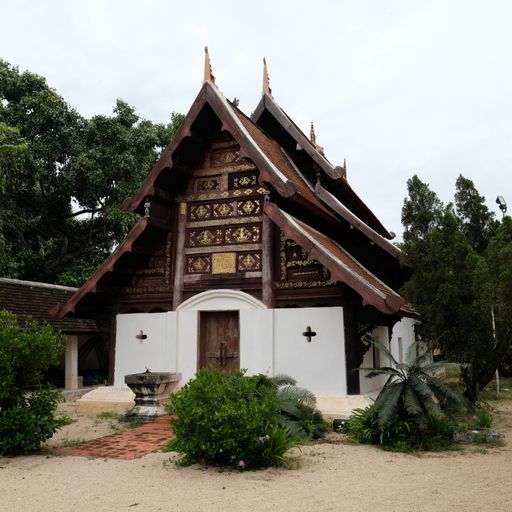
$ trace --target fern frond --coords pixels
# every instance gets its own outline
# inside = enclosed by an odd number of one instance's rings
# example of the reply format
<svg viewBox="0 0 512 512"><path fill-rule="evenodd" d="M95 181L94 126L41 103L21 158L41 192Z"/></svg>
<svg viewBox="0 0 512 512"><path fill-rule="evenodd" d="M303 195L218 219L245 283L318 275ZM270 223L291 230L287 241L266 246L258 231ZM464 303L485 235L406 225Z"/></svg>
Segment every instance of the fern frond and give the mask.
<svg viewBox="0 0 512 512"><path fill-rule="evenodd" d="M437 379L427 374L425 377L429 386L440 401L460 408L464 405L465 401L464 397L450 388L450 387Z"/></svg>
<svg viewBox="0 0 512 512"><path fill-rule="evenodd" d="M404 393L404 405L405 409L411 416L415 416L422 413L423 410L421 402L419 398L414 391L410 386L406 386Z"/></svg>
<svg viewBox="0 0 512 512"><path fill-rule="evenodd" d="M298 383L297 382L294 378L288 375L284 374L278 374L270 378L271 382L277 386L279 387L282 386L289 385L294 386Z"/></svg>
<svg viewBox="0 0 512 512"><path fill-rule="evenodd" d="M382 390L372 407L376 416L380 426L385 426L391 423L398 410L400 400L404 385L403 382L398 382L390 385Z"/></svg>
<svg viewBox="0 0 512 512"><path fill-rule="evenodd" d="M373 378L377 376L384 375L392 374L394 376L400 377L401 375L399 371L394 368L390 367L372 368L362 367L364 368L360 368L360 370L367 371L369 372L365 374L365 377L369 378Z"/></svg>

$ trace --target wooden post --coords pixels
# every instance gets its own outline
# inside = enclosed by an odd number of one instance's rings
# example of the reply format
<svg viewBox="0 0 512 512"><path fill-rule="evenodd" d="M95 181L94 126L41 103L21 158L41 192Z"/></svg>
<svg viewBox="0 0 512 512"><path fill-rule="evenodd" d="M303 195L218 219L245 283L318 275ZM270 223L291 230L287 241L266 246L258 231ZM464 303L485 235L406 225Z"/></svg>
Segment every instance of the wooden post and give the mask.
<svg viewBox="0 0 512 512"><path fill-rule="evenodd" d="M269 309L273 309L275 305L274 268L274 226L272 220L265 214L263 215L262 252L262 301Z"/></svg>
<svg viewBox="0 0 512 512"><path fill-rule="evenodd" d="M184 253L187 204L181 202L178 206L178 212L177 233L175 251L175 269L173 295L173 310L176 310L183 300L184 277L185 257Z"/></svg>
<svg viewBox="0 0 512 512"><path fill-rule="evenodd" d="M66 343L65 362L65 390L74 390L78 389L78 335L67 335Z"/></svg>

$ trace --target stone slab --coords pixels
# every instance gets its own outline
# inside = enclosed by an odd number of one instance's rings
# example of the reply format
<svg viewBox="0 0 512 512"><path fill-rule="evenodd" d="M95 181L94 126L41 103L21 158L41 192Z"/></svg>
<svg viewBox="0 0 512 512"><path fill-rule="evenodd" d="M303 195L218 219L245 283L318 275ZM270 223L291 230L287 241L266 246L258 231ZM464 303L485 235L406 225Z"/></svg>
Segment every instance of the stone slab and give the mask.
<svg viewBox="0 0 512 512"><path fill-rule="evenodd" d="M120 414L130 411L135 405L134 396L133 392L128 388L119 388L108 386L103 386L94 389L81 397L76 403L76 412L80 414L88 414L95 415L102 412L111 411Z"/></svg>

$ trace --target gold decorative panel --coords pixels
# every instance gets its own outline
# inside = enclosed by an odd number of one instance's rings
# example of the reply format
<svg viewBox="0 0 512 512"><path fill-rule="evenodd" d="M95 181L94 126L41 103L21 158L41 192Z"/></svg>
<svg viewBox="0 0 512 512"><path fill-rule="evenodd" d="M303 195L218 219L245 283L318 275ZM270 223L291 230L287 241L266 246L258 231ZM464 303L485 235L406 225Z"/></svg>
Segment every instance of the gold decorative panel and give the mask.
<svg viewBox="0 0 512 512"><path fill-rule="evenodd" d="M241 272L248 271L261 271L261 252L246 252L244 253L237 253L237 271Z"/></svg>
<svg viewBox="0 0 512 512"><path fill-rule="evenodd" d="M261 200L257 199L251 199L247 200L243 200L237 201L237 210L238 214L242 216L247 216L256 215L261 214L262 204Z"/></svg>
<svg viewBox="0 0 512 512"><path fill-rule="evenodd" d="M235 163L240 161L241 159L238 151L232 151L224 151L216 152L218 151L212 153L211 161L211 165L215 167L220 167Z"/></svg>
<svg viewBox="0 0 512 512"><path fill-rule="evenodd" d="M208 178L200 178L196 180L195 189L197 191L209 191L220 190L221 186L220 177L210 177Z"/></svg>
<svg viewBox="0 0 512 512"><path fill-rule="evenodd" d="M214 253L212 256L213 261L212 264L212 273L216 274L223 273L235 273L235 260L236 254L233 252L225 252L223 253Z"/></svg>
<svg viewBox="0 0 512 512"><path fill-rule="evenodd" d="M260 242L261 238L261 231L260 226L256 225L250 225L248 226L232 227L225 229L225 244L232 244L251 243Z"/></svg>
<svg viewBox="0 0 512 512"><path fill-rule="evenodd" d="M213 214L215 218L232 217L236 214L235 210L235 206L234 202L224 202L220 203L213 203Z"/></svg>
<svg viewBox="0 0 512 512"><path fill-rule="evenodd" d="M233 189L253 187L257 185L258 181L257 173L253 173L235 174L231 174L229 177L229 189Z"/></svg>
<svg viewBox="0 0 512 512"><path fill-rule="evenodd" d="M187 273L211 273L211 260L210 255L191 255L187 257Z"/></svg>
<svg viewBox="0 0 512 512"><path fill-rule="evenodd" d="M305 251L292 240L287 239L285 235L281 232L280 243L280 279L281 283L277 283L279 288L283 288L318 287L334 285L336 283L330 279L330 273L322 264L315 260L310 259Z"/></svg>
<svg viewBox="0 0 512 512"><path fill-rule="evenodd" d="M189 219L194 221L197 220L204 220L210 218L211 214L212 208L210 204L200 204L198 205L190 205L189 210Z"/></svg>
<svg viewBox="0 0 512 512"><path fill-rule="evenodd" d="M223 243L222 236L222 229L201 229L199 230L190 230L188 238L188 243L189 247L219 245Z"/></svg>

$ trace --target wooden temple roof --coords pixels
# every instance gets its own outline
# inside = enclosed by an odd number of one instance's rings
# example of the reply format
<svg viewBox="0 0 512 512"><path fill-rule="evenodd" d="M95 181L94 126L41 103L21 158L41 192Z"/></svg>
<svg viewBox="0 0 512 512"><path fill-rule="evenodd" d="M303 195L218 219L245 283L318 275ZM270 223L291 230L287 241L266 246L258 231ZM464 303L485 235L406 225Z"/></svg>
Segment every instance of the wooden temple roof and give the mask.
<svg viewBox="0 0 512 512"><path fill-rule="evenodd" d="M287 114L274 99L270 94L264 94L251 117L254 123L260 125L264 113L268 114L278 123L282 130L294 140L298 148L302 149L323 172L333 185L333 189L337 191L338 200L342 203L348 203L353 215L361 219L365 218L367 223L372 229L383 237L391 240L394 236L386 229L375 215L359 197L349 184L339 167L334 167Z"/></svg>
<svg viewBox="0 0 512 512"><path fill-rule="evenodd" d="M362 297L364 304L370 304L385 314L413 316L415 313L396 292L366 268L336 241L318 230L328 225L331 234L341 230L341 220L360 232L381 250L385 256L398 264L400 251L387 240L391 235L355 193L342 175L326 159L269 95L264 95L251 119L225 98L213 81L206 79L176 135L165 149L136 194L124 202L125 209L143 214L143 204L148 197L162 196L174 203L179 202L171 190L161 191L162 180L182 172L181 150L190 141L201 139L202 134L198 132L199 120L205 111L212 112L218 120L221 131L228 132L240 148L240 157L250 160L258 169L261 182L269 186L275 193L264 207L264 212L284 233L329 270L333 279L348 285ZM133 250L135 244L154 222L151 218L143 216L112 254L81 288L70 297L62 308L53 311L60 318L74 311L87 294L96 293L99 284L106 275L115 271L120 258ZM274 117L323 172L327 183L324 188L321 180L312 183L311 177L306 177L280 143L258 125L258 120L265 109ZM299 212L306 209L316 229L284 210L289 202L296 204Z"/></svg>

